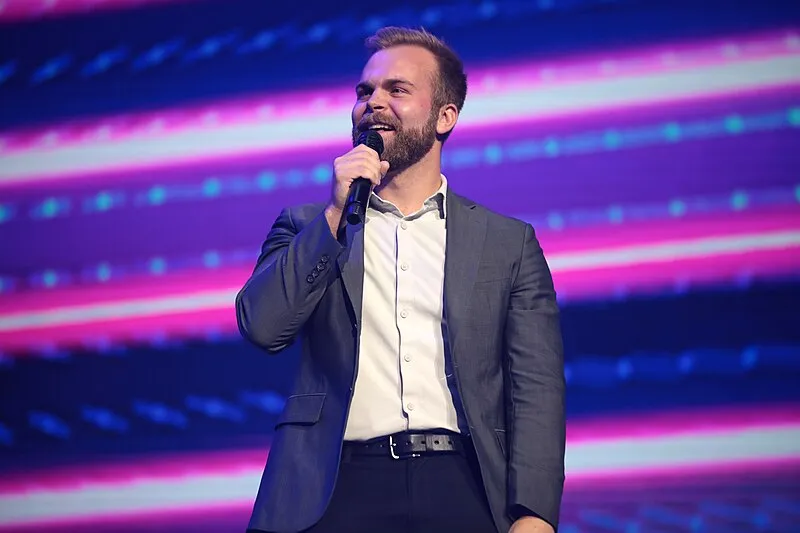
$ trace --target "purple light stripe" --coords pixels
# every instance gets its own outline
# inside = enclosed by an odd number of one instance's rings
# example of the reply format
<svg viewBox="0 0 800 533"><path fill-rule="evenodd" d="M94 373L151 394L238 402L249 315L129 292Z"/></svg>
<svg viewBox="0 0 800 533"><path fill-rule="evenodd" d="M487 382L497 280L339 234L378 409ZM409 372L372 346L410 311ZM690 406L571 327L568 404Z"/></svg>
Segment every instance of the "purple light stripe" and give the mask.
<svg viewBox="0 0 800 533"><path fill-rule="evenodd" d="M669 145L624 152L614 151L574 157L541 159L529 162L512 162L446 172L455 191L502 213L517 215L532 213L553 214L554 225L537 225L537 231L560 228L557 218L573 210L599 210L613 207L705 197L721 198L724 193L745 192L765 186L792 189L798 185L795 169L800 162L800 152L794 148L800 139L800 129L783 133L734 136L696 143ZM129 208L41 222L16 219L0 226L0 239L6 249L16 251L3 257L2 276L26 276L33 265L62 270L114 260L126 264L158 256L191 256L212 248L225 250L258 248L282 206L325 200L327 186L274 190L266 194L220 198L206 202L181 202L144 209ZM123 177L118 181L121 187L170 181L194 180L198 169L183 169L173 174L167 171L138 176L125 184ZM257 172L256 162L242 162L230 167L231 172ZM624 212L621 221L605 226L612 230L629 219ZM694 214L702 214L704 207L699 203L692 205ZM30 246L31 242L58 243L50 246ZM299 155L286 165L303 164ZM511 129L503 134L513 136L524 130ZM733 193L728 204L734 213ZM211 174L221 167L205 169ZM708 212L719 213L713 206ZM743 212L752 210L749 203Z"/></svg>
<svg viewBox="0 0 800 533"><path fill-rule="evenodd" d="M741 190L722 195L683 198L679 201L626 205L593 209L579 209L530 215L518 215L517 218L533 224L539 233L595 227L622 228L634 223L662 221L672 221L701 214L713 214L727 216L743 209L757 209L766 212L775 209L791 210L800 204L795 187L757 191ZM135 262L125 263L115 260L113 256L97 263L80 267L62 268L41 266L33 273L27 276L2 276L3 288L0 293L24 292L35 289L49 289L77 284L86 288L94 285L160 275L153 270L155 257ZM169 255L157 257L164 262L165 270L172 274L188 271L212 270L253 265L252 261L259 254L256 245L247 248L199 251L191 255ZM733 201L737 197L746 199L748 206L736 209Z"/></svg>
<svg viewBox="0 0 800 533"><path fill-rule="evenodd" d="M0 495L0 530L7 531L26 526L50 524L55 525L123 517L130 521L133 517L155 513L198 512L212 508L246 507L251 505L264 463L264 454L254 452L231 453L226 463L224 454L210 454L207 460L192 461L192 457L162 461L160 465L125 465L96 480L91 479L91 469L69 474L47 472L50 483L39 481L34 474L5 487ZM751 422L744 408L739 419L726 426L714 422L715 412L707 413L707 423L713 428L691 427L681 418L682 431L676 432L673 426L648 423L649 435L631 434L613 418L604 420L604 427L618 427L616 435L573 440L572 435L581 432L581 422L572 423L567 447L566 470L572 486L635 479L647 479L665 473L689 475L695 472L711 473L746 467L765 467L776 463L795 464L800 458L800 423L796 408L780 418L775 416L776 407L770 406L771 417ZM640 419L633 427L644 426Z"/></svg>
<svg viewBox="0 0 800 533"><path fill-rule="evenodd" d="M38 18L62 16L77 13L85 13L104 10L112 10L139 7L148 4L160 4L180 2L196 1L198 0L3 0L0 4L0 23L9 23Z"/></svg>
<svg viewBox="0 0 800 533"><path fill-rule="evenodd" d="M651 293L671 288L722 282L737 283L743 278L755 279L795 273L800 265L800 230L796 210L783 213L742 213L723 219L619 228L614 231L575 231L560 235L540 234L540 240L551 264L560 297L571 300L590 299L623 293ZM91 288L77 286L57 289L51 292L29 291L0 298L0 349L13 353L45 345L68 346L79 344L99 335L122 342L155 333L181 338L201 336L204 330L234 331L236 327L231 310L235 295L249 275L251 268L242 267L210 271L192 271L95 286Z"/></svg>
<svg viewBox="0 0 800 533"><path fill-rule="evenodd" d="M344 129L353 99L348 89L334 89L325 93L301 93L215 105L210 107L138 116L116 117L90 124L57 126L45 131L10 133L3 138L0 160L0 186L41 179L61 179L117 169L139 168L255 154L347 142ZM800 84L800 36L790 31L767 37L735 39L738 55L730 56L718 40L695 48L673 47L670 62L662 60L666 51L636 55L638 62L652 62L652 72L618 75L608 71L608 61L593 62L592 77L576 79L543 76L543 66L525 65L503 68L500 76L491 69L475 73L477 88L462 118L461 129L479 128L506 123L641 106L699 98L709 98Z"/></svg>

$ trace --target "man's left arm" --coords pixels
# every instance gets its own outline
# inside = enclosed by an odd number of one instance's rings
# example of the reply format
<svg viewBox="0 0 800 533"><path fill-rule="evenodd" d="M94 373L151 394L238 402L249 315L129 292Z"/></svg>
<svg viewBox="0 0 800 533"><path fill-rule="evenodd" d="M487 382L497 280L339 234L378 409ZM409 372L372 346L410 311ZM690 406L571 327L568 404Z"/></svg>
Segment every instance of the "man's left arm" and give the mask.
<svg viewBox="0 0 800 533"><path fill-rule="evenodd" d="M557 528L564 481L565 427L565 389L563 348L557 303L551 274L532 226L527 226L517 273L513 281L505 330L505 337L510 379L508 483L508 512L515 521L511 531L515 533L549 531L548 525Z"/></svg>

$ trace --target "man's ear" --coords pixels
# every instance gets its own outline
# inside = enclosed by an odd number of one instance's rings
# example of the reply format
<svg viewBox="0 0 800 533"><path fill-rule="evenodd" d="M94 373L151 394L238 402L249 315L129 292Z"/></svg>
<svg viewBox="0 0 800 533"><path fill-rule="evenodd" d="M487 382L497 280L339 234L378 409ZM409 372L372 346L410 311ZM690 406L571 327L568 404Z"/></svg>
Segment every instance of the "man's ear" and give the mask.
<svg viewBox="0 0 800 533"><path fill-rule="evenodd" d="M436 128L436 132L438 136L447 135L455 126L459 116L459 112L455 104L447 104L442 106L439 112Z"/></svg>

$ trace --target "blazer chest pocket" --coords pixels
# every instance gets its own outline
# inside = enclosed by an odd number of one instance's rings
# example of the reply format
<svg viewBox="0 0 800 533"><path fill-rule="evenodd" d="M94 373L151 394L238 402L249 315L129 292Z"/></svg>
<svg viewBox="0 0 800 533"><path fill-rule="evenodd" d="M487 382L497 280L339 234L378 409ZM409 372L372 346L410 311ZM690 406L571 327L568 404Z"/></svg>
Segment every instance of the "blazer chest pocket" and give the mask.
<svg viewBox="0 0 800 533"><path fill-rule="evenodd" d="M320 419L326 393L312 393L308 394L294 395L287 398L284 408L275 426L275 430L284 425L312 425L317 423Z"/></svg>

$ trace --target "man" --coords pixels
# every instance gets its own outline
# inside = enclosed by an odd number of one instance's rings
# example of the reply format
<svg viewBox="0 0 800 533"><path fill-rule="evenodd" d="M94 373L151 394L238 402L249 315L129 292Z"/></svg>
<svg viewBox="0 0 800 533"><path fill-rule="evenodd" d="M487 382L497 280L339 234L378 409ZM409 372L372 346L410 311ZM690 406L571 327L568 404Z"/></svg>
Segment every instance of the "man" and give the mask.
<svg viewBox="0 0 800 533"><path fill-rule="evenodd" d="M499 532L526 533L552 532L557 525L563 486L565 437L563 359L558 313L551 276L531 225L491 212L451 191L440 169L442 145L456 124L468 87L461 60L443 42L424 31L385 27L367 41L372 53L358 82L352 117L354 139L369 128L378 131L386 147L382 155L361 144L335 160L332 192L328 205L308 205L283 210L267 237L254 272L236 298L237 318L243 336L273 354L302 339L299 375L278 421L249 527L249 531L309 532ZM341 219L351 182L362 176L374 184L364 224L349 225Z"/></svg>

